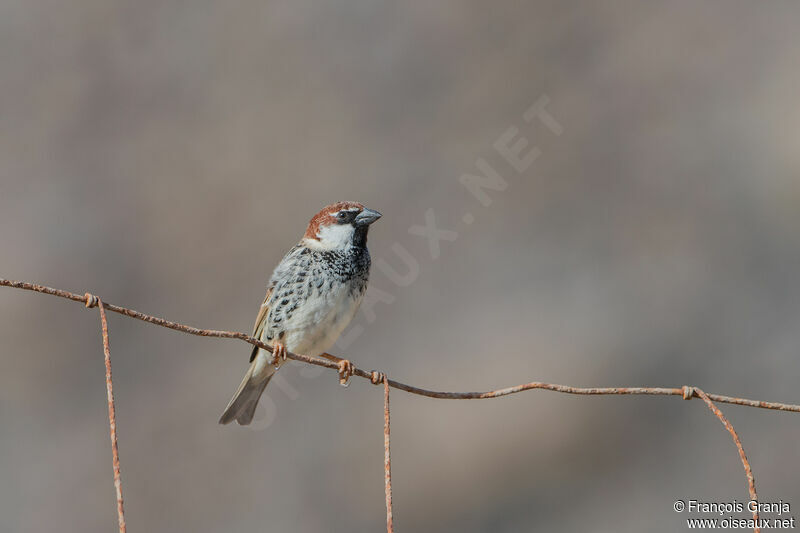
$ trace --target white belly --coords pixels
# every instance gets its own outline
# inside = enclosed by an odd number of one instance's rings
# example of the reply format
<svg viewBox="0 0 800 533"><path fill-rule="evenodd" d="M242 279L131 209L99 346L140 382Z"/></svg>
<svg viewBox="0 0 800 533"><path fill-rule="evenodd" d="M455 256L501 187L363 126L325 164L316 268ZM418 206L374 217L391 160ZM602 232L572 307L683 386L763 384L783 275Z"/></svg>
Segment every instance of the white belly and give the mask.
<svg viewBox="0 0 800 533"><path fill-rule="evenodd" d="M284 324L285 331L284 344L289 351L310 356L317 356L329 350L342 332L352 320L363 298L363 293L355 298L351 296L350 286L342 283L322 293L316 291Z"/></svg>

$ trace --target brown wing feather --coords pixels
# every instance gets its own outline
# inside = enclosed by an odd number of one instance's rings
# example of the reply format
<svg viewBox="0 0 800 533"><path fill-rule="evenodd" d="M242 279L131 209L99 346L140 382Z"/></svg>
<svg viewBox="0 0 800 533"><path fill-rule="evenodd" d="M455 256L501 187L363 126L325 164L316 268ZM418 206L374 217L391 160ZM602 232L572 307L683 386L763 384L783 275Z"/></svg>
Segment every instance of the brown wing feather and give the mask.
<svg viewBox="0 0 800 533"><path fill-rule="evenodd" d="M267 289L266 295L260 308L255 322L252 336L259 340L265 326L265 322L268 316L270 307L267 305L273 292L274 286L272 286ZM258 346L254 346L249 361L252 362L255 358L259 348Z"/></svg>

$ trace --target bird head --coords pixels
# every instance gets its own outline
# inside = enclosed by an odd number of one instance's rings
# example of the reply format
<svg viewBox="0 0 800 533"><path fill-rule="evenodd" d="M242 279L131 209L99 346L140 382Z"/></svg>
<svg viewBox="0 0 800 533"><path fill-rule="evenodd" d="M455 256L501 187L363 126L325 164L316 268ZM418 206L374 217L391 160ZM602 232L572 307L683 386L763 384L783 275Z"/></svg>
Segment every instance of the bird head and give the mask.
<svg viewBox="0 0 800 533"><path fill-rule="evenodd" d="M379 212L366 208L363 204L356 202L339 202L325 207L311 219L303 238L304 243L311 248L319 250L342 250L351 247L366 247L368 227L382 216Z"/></svg>

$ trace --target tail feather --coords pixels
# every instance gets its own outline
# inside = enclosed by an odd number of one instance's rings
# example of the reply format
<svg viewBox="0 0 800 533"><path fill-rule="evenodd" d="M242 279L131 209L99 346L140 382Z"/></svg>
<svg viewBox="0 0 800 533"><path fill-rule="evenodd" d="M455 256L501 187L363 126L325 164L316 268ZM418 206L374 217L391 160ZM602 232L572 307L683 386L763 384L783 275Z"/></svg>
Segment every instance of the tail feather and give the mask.
<svg viewBox="0 0 800 533"><path fill-rule="evenodd" d="M266 360L264 352L260 351L257 358L252 362L239 387L222 414L219 420L219 424L227 424L235 420L241 425L248 425L252 422L259 399L275 372L274 367L261 361L262 356Z"/></svg>

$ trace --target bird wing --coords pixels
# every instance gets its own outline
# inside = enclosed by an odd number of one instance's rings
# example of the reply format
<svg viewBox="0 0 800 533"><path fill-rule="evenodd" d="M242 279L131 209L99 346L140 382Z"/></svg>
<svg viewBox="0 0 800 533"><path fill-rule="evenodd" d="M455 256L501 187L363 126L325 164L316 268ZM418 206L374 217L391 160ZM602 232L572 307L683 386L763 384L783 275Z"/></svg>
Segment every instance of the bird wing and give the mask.
<svg viewBox="0 0 800 533"><path fill-rule="evenodd" d="M260 308L255 322L252 336L260 340L261 340L261 335L265 327L270 308L269 304L274 289L274 285L271 285L267 290L264 300ZM254 346L250 358L250 363L254 360L259 349L259 346Z"/></svg>
<svg viewBox="0 0 800 533"><path fill-rule="evenodd" d="M282 286L292 277L292 273L297 265L297 258L308 251L303 245L297 244L287 253L278 265L272 275L269 284L264 300L261 306L254 325L253 337L260 339L263 332L267 325L267 320L270 310L271 298L277 286ZM250 359L250 363L254 360L259 348L254 346Z"/></svg>

